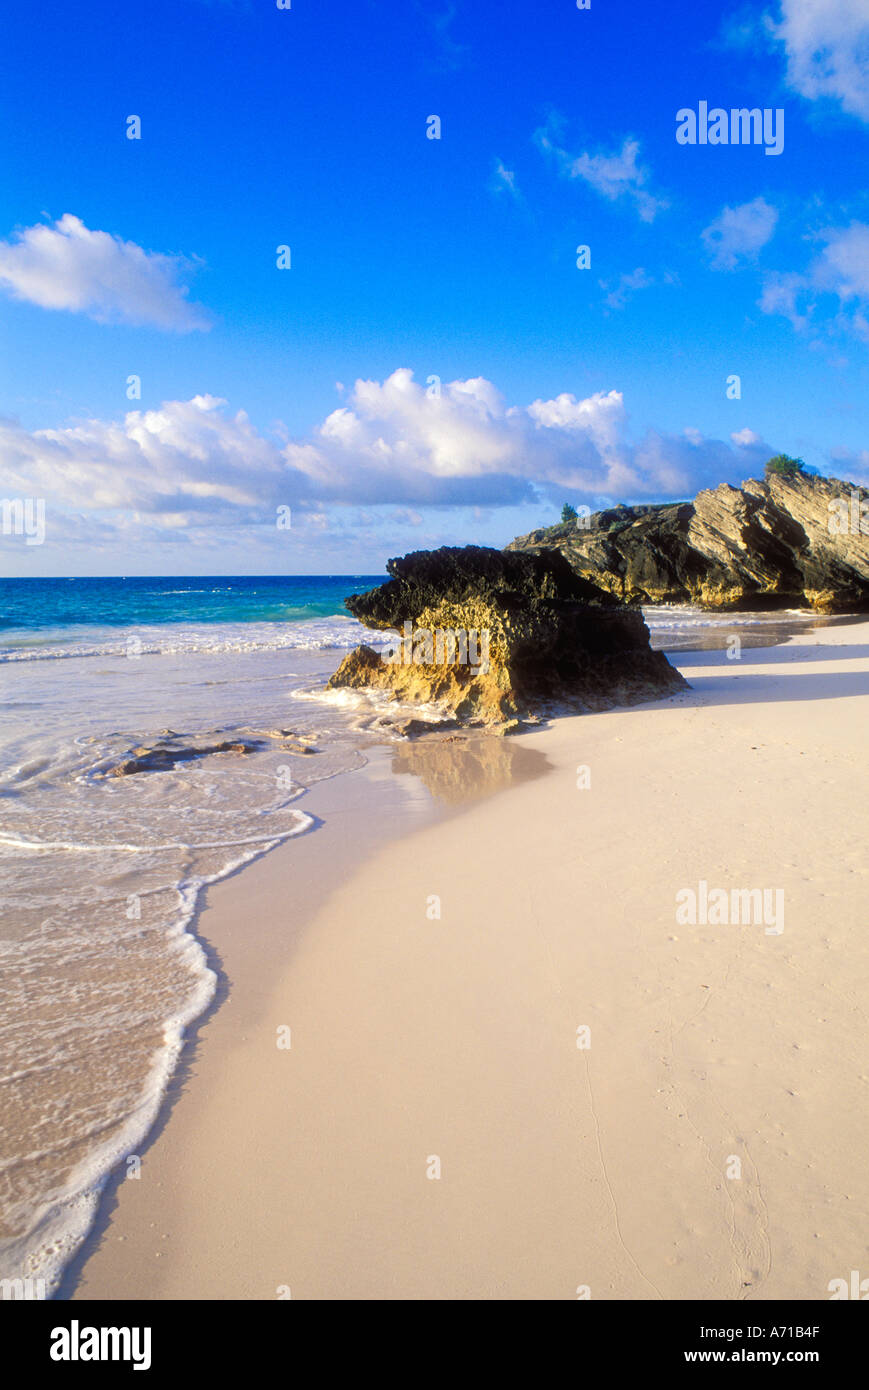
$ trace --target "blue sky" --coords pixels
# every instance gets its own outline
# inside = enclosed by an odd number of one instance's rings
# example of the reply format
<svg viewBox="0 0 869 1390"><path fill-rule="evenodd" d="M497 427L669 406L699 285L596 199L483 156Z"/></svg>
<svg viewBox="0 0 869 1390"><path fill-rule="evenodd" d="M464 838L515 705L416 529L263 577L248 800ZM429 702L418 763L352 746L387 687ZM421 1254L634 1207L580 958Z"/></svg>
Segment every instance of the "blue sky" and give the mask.
<svg viewBox="0 0 869 1390"><path fill-rule="evenodd" d="M101 3L7 13L0 212L0 497L45 498L45 543L0 533L0 574L377 572L388 555L448 543L503 544L517 533L555 520L563 500L596 505L689 496L702 487L755 475L771 452L786 451L842 478L869 481L867 349L869 345L869 9L863 0L774 0L768 7L617 0L544 0L531 6L512 0L293 0L289 11L267 0L177 0L134 8ZM783 111L782 153L767 155L763 144L678 144L676 116L699 105ZM577 246L590 247L590 269L577 269ZM141 139L127 139L129 116L141 118ZM277 268L277 247L290 246L290 268ZM279 507L291 508L292 527L275 525ZM727 398L730 375L740 376L741 397ZM429 116L440 117L440 139L428 139Z"/></svg>

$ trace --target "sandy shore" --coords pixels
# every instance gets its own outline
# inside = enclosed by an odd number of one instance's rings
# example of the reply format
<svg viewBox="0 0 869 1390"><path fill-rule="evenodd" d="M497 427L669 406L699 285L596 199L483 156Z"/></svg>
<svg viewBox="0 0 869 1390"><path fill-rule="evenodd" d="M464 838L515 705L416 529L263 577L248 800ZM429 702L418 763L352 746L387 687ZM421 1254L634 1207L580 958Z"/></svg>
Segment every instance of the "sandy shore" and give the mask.
<svg viewBox="0 0 869 1390"><path fill-rule="evenodd" d="M203 1025L168 1119L144 1154L141 1180L121 1182L63 1293L80 1298L258 1298L337 1299L574 1299L586 1285L595 1299L829 1298L828 1281L869 1267L869 1070L866 1005L869 978L865 766L869 717L869 623L823 629L780 648L745 650L739 662L718 653L679 654L691 692L634 709L565 719L520 739L528 775L442 819L386 792L366 819L366 777L353 774L331 791L355 831L355 871L337 883L326 852L339 806L325 808L326 831L309 837L304 872L294 843L213 890L199 926L229 981L228 996ZM703 881L711 887L784 890L784 931L771 935L762 924L677 924L676 894ZM451 769L441 761L428 777L448 789ZM276 1046L280 1028L291 1028L291 1049ZM578 788L578 766L589 768L590 787Z"/></svg>

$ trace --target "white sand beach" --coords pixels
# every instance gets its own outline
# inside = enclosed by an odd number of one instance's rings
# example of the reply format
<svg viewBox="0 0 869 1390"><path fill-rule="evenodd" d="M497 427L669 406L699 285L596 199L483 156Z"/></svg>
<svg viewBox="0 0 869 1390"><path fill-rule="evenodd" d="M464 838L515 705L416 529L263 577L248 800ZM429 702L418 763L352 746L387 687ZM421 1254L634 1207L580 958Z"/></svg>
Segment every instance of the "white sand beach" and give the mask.
<svg viewBox="0 0 869 1390"><path fill-rule="evenodd" d="M227 996L203 1023L167 1120L143 1154L140 1180L120 1183L68 1289L75 1298L460 1300L557 1299L827 1299L829 1281L866 1265L869 1122L866 987L869 982L865 772L869 718L869 622L820 629L777 648L684 654L674 658L693 689L656 704L561 719L512 742L546 758L549 768L435 820L383 794L343 882L330 870L329 840L363 821L371 773L353 773L317 793L346 800L346 826L333 806L325 827L210 890L198 933L220 958ZM676 893L704 882L712 888L784 890L783 931L773 935L763 923L677 924ZM278 1048L279 1029L291 1029L291 1048Z"/></svg>

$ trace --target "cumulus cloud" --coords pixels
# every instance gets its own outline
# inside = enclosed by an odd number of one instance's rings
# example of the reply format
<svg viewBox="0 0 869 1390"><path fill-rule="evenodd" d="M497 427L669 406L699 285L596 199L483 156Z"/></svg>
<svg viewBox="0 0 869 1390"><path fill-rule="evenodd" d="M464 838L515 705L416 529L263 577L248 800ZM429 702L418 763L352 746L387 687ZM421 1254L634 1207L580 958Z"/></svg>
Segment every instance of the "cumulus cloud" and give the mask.
<svg viewBox="0 0 869 1390"><path fill-rule="evenodd" d="M183 280L195 266L186 258L145 251L139 246L108 233L89 229L79 217L66 213L52 226L40 224L18 231L14 240L0 241L0 285L15 297L49 309L82 312L100 322L122 322L183 332L210 327L202 307L189 303Z"/></svg>
<svg viewBox="0 0 869 1390"><path fill-rule="evenodd" d="M788 81L795 90L808 99L828 98L840 103L845 112L869 122L869 10L865 0L781 0L781 20L772 26L772 34L785 50Z"/></svg>
<svg viewBox="0 0 869 1390"><path fill-rule="evenodd" d="M636 139L626 136L619 151L608 154L604 153L572 155L555 143L557 122L551 120L548 126L536 132L535 139L540 148L553 156L563 177L586 182L611 203L623 199L633 203L643 221L651 222L657 213L668 206L665 199L652 195L647 188L650 177L649 170L638 163L640 145Z"/></svg>
<svg viewBox="0 0 869 1390"><path fill-rule="evenodd" d="M256 431L242 410L231 416L224 411L225 402L211 396L198 396L187 402L169 401L156 410L128 412L121 423L90 420L59 428L29 432L12 423L0 421L0 481L5 494L40 495L56 500L60 505L100 512L121 511L147 516L164 527L186 526L193 515L206 514L218 521L261 515L263 502L278 502L285 471L278 449Z"/></svg>
<svg viewBox="0 0 869 1390"><path fill-rule="evenodd" d="M577 499L684 496L745 468L753 449L759 466L770 450L742 439L738 455L730 443L706 439L694 430L675 437L650 430L638 444L628 440L626 408L619 390L599 391L582 399L569 392L521 406L507 405L492 383L479 377L445 384L438 395L416 382L408 369L399 369L383 382L358 380L347 400L304 439L268 437L257 430L243 411L231 412L223 400L205 395L127 413L119 423L90 420L33 432L0 420L0 486L4 495L41 496L60 508L149 525L169 534L193 527L275 525L275 507L289 505L312 522L331 504L411 509L402 514L417 517L421 506L505 507L567 492Z"/></svg>
<svg viewBox="0 0 869 1390"><path fill-rule="evenodd" d="M836 296L838 311L829 327L849 330L864 338L869 336L867 313L869 309L869 224L853 221L846 227L823 229L816 238L824 247L811 261L804 272L775 273L766 277L759 305L766 314L784 314L798 331L803 331L820 319L825 295Z"/></svg>
<svg viewBox="0 0 869 1390"><path fill-rule="evenodd" d="M638 462L637 448L627 442L627 415L620 391L598 391L583 399L568 392L524 406L507 405L493 384L482 377L443 385L440 395L430 395L407 369L399 369L383 382L357 381L350 403L333 412L308 440L288 445L283 452L288 462L307 477L310 489L322 499L371 503L389 501L418 505L512 505L533 499L540 488L569 489L579 496L653 494L671 485L674 476L664 448L658 456L647 451ZM688 469L679 475L687 486Z"/></svg>
<svg viewBox="0 0 869 1390"><path fill-rule="evenodd" d="M778 217L777 211L760 195L751 201L734 207L725 206L720 214L701 234L707 252L711 255L713 267L717 269L734 270L741 260L754 260L761 249L772 237Z"/></svg>

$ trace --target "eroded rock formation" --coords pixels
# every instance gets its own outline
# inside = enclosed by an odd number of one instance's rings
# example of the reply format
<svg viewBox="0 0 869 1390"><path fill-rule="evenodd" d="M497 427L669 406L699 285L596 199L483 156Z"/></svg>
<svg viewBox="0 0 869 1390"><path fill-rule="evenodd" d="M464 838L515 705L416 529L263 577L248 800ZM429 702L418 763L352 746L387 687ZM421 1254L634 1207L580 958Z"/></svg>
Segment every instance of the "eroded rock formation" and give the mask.
<svg viewBox="0 0 869 1390"><path fill-rule="evenodd" d="M738 488L725 484L699 493L693 502L633 507L619 506L573 523L544 528L513 540L508 552L536 552L546 547L560 550L578 574L590 579L629 604L687 602L711 609L766 609L805 606L826 613L867 611L869 600L869 492L845 481L801 475L791 478L773 476L767 483L751 479Z"/></svg>
<svg viewBox="0 0 869 1390"><path fill-rule="evenodd" d="M345 601L350 612L368 627L399 632L393 647L380 653L365 644L346 657L328 684L333 687L364 687L384 690L402 702L433 705L464 722L512 730L521 719L561 701L588 711L660 697L686 687L662 653L652 653L643 616L578 574L558 552L519 554L472 546L414 553L388 562L389 582Z"/></svg>

